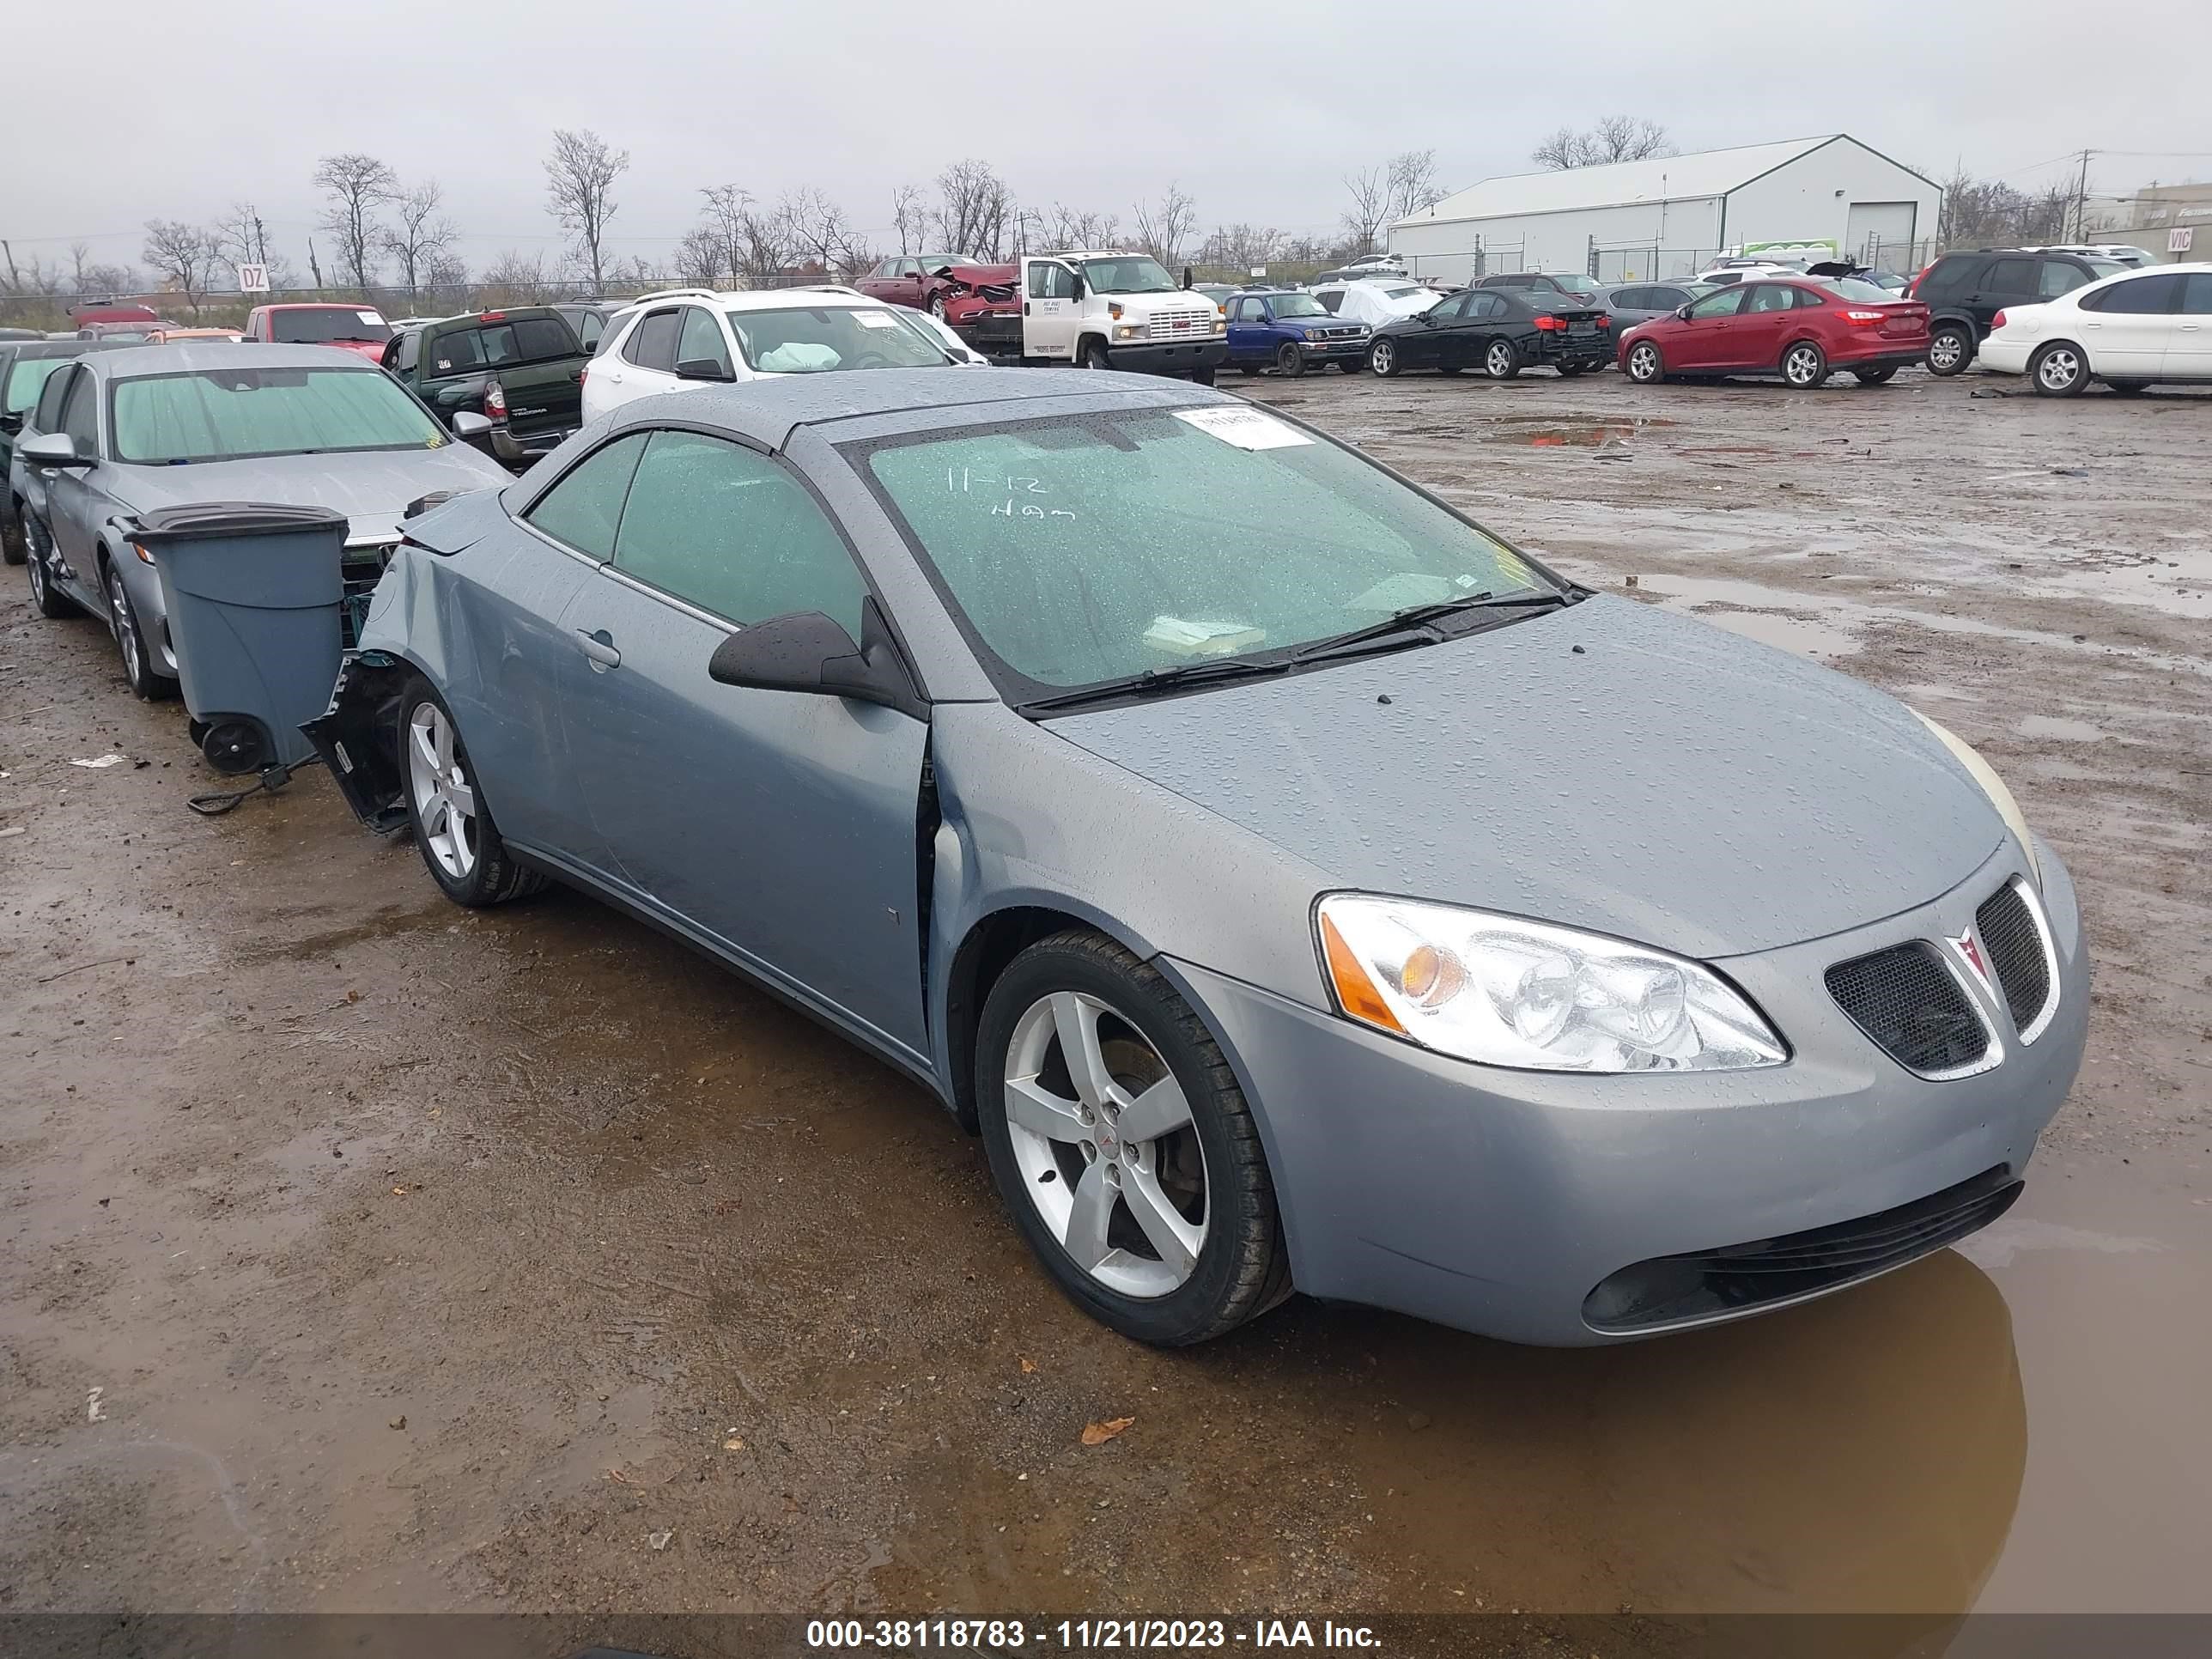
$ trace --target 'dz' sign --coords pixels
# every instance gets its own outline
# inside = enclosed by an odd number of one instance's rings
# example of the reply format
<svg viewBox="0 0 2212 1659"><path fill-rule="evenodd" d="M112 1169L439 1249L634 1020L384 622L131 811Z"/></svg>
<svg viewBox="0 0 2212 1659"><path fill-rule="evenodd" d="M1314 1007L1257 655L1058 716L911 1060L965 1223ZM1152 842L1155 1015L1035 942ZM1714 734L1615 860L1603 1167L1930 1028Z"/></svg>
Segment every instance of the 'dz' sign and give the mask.
<svg viewBox="0 0 2212 1659"><path fill-rule="evenodd" d="M239 289L241 293L258 293L271 291L268 268L265 264L246 264L237 266Z"/></svg>

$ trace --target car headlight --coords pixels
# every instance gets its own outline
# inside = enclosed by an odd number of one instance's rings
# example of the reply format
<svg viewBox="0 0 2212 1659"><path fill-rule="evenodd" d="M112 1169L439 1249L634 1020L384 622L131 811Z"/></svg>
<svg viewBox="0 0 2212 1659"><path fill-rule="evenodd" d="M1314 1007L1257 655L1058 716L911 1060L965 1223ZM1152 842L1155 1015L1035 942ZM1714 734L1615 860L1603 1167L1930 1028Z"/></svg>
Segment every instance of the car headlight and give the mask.
<svg viewBox="0 0 2212 1659"><path fill-rule="evenodd" d="M2043 883L2034 840L2016 800L1995 769L1969 744L1916 709L1911 710L1917 719L1942 742L1980 787L2018 842L2026 858L2031 877L2039 891Z"/></svg>
<svg viewBox="0 0 2212 1659"><path fill-rule="evenodd" d="M1114 330L1115 339L1130 340L1145 337L1148 331L1148 325L1144 323L1118 325Z"/></svg>
<svg viewBox="0 0 2212 1659"><path fill-rule="evenodd" d="M1348 1018L1457 1058L1505 1067L1595 1073L1741 1069L1783 1064L1788 1051L1765 1020L1738 992L1699 964L1647 947L1553 925L1441 904L1353 894L1323 897L1316 914L1321 954L1340 1009Z"/></svg>
<svg viewBox="0 0 2212 1659"><path fill-rule="evenodd" d="M1212 331L1217 334L1225 334L1228 325L1225 315L1216 318L1212 325Z"/></svg>

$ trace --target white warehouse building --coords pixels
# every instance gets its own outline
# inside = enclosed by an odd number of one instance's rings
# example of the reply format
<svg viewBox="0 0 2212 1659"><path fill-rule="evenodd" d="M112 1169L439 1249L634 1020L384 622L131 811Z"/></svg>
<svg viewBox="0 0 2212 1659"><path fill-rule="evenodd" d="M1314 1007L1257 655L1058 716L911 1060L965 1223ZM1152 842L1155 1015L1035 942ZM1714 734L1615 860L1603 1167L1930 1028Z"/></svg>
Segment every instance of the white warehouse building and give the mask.
<svg viewBox="0 0 2212 1659"><path fill-rule="evenodd" d="M1907 271L1917 266L1936 234L1941 193L1937 184L1845 135L1839 134L1667 157L1486 179L1389 227L1388 246L1415 276L1462 282L1480 275L1522 270L1579 272L1612 283L1692 275L1721 253L1823 245L1874 265Z"/></svg>

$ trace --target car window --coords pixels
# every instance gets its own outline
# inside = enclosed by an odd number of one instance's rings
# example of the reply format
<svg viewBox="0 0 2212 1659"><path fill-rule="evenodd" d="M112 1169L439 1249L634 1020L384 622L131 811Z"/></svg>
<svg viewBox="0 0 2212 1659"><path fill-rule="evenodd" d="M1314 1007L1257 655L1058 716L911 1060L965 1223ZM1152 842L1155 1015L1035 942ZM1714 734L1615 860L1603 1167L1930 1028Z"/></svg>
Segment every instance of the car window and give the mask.
<svg viewBox="0 0 2212 1659"><path fill-rule="evenodd" d="M1991 262L1981 284L1983 290L2004 294L2032 295L2037 292L2039 261L2027 258L2000 258Z"/></svg>
<svg viewBox="0 0 2212 1659"><path fill-rule="evenodd" d="M2185 279L2182 301L2179 308L2182 313L2191 315L2212 315L2212 273L2198 272L2187 274Z"/></svg>
<svg viewBox="0 0 2212 1659"><path fill-rule="evenodd" d="M1692 307L1689 314L1692 319L1704 319L1733 316L1742 307L1748 290L1740 284L1728 286L1697 301Z"/></svg>
<svg viewBox="0 0 2212 1659"><path fill-rule="evenodd" d="M1029 268L1028 289L1030 297L1036 299L1068 299L1074 295L1074 276L1070 268L1051 262L1034 264Z"/></svg>
<svg viewBox="0 0 2212 1659"><path fill-rule="evenodd" d="M1466 313L1470 318L1495 318L1509 314L1510 307L1505 296L1497 293L1485 293L1470 297Z"/></svg>
<svg viewBox="0 0 2212 1659"><path fill-rule="evenodd" d="M1649 309L1656 308L1648 296L1656 290L1629 288L1613 290L1610 302L1612 307L1620 309Z"/></svg>
<svg viewBox="0 0 2212 1659"><path fill-rule="evenodd" d="M1742 308L1744 315L1790 311L1796 304L1795 290L1786 285L1765 283L1749 284L1747 290L1748 297Z"/></svg>
<svg viewBox="0 0 2212 1659"><path fill-rule="evenodd" d="M419 363L422 330L409 330L398 342L398 365L402 372L413 372Z"/></svg>
<svg viewBox="0 0 2212 1659"><path fill-rule="evenodd" d="M2081 301L2082 308L2118 314L2163 314L2173 312L2181 295L2181 276L2167 273L2142 276L2117 283Z"/></svg>
<svg viewBox="0 0 2212 1659"><path fill-rule="evenodd" d="M733 371L726 340L713 313L698 307L684 307L675 358L677 363L702 360L715 363L726 374Z"/></svg>
<svg viewBox="0 0 2212 1659"><path fill-rule="evenodd" d="M1234 319L1242 322L1261 320L1262 315L1260 301L1248 297L1240 299L1236 302L1237 307Z"/></svg>
<svg viewBox="0 0 2212 1659"><path fill-rule="evenodd" d="M2045 260L2040 263L2039 293L2044 298L2056 298L2092 280L2091 273L2070 261Z"/></svg>
<svg viewBox="0 0 2212 1659"><path fill-rule="evenodd" d="M1324 309L1332 314L1340 314L1344 298L1344 293L1340 290L1319 294L1316 296Z"/></svg>
<svg viewBox="0 0 2212 1659"><path fill-rule="evenodd" d="M1476 296L1473 292L1466 292L1442 301L1425 313L1428 318L1439 322L1453 320L1462 316Z"/></svg>
<svg viewBox="0 0 2212 1659"><path fill-rule="evenodd" d="M588 353L595 350L605 331L606 319L598 312L586 312L575 319L575 328L580 346Z"/></svg>
<svg viewBox="0 0 2212 1659"><path fill-rule="evenodd" d="M1206 409L1125 410L1017 422L960 433L927 432L860 444L866 475L981 644L1019 678L1046 687L1088 684L1180 661L1279 649L1382 620L1406 607L1466 595L1550 591L1543 577L1508 549L1359 456L1255 411Z"/></svg>
<svg viewBox="0 0 2212 1659"><path fill-rule="evenodd" d="M66 372L56 372L47 380L35 408L35 412L25 424L40 432L52 433L60 429L61 409L69 390L70 377ZM74 364L64 359L59 368L64 371L74 368Z"/></svg>
<svg viewBox="0 0 2212 1659"><path fill-rule="evenodd" d="M630 488L616 543L615 567L693 605L744 625L797 612L820 611L839 622L858 640L866 587L842 541L808 492L773 460L733 443L696 434L663 429L653 433Z"/></svg>
<svg viewBox="0 0 2212 1659"><path fill-rule="evenodd" d="M9 370L3 401L0 401L0 410L11 414L20 414L33 407L52 375L70 366L71 359L64 357L17 360Z"/></svg>
<svg viewBox="0 0 2212 1659"><path fill-rule="evenodd" d="M875 368L939 367L951 360L944 347L901 323L898 312L890 306L786 306L727 313L730 326L748 366L761 373L807 373Z"/></svg>
<svg viewBox="0 0 2212 1659"><path fill-rule="evenodd" d="M513 326L523 362L553 361L578 355L580 349L577 338L564 319L556 316L518 320Z"/></svg>
<svg viewBox="0 0 2212 1659"><path fill-rule="evenodd" d="M77 454L88 455L97 453L97 424L94 377L88 371L75 376L62 409L59 428L73 440Z"/></svg>
<svg viewBox="0 0 2212 1659"><path fill-rule="evenodd" d="M640 367L672 373L676 361L676 349L681 319L678 307L648 313L635 327L621 352L626 360Z"/></svg>
<svg viewBox="0 0 2212 1659"><path fill-rule="evenodd" d="M624 501L647 441L647 434L632 433L598 450L568 471L525 515L526 521L544 533L597 560L611 560Z"/></svg>

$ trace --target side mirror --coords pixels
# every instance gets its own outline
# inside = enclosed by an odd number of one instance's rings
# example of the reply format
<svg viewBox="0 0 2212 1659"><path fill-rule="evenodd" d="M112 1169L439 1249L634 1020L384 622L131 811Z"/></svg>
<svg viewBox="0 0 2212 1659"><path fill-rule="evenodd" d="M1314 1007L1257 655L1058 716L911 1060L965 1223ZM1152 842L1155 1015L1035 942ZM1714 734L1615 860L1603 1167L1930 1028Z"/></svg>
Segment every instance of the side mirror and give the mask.
<svg viewBox="0 0 2212 1659"><path fill-rule="evenodd" d="M927 711L878 617L873 599L866 600L866 646L857 645L839 623L817 611L773 617L729 635L716 649L707 667L709 678L717 683L757 689L831 695L872 703L923 717Z"/></svg>
<svg viewBox="0 0 2212 1659"><path fill-rule="evenodd" d="M1086 284L1084 277L1080 272L1072 272L1073 283L1072 298L1077 301L1082 300L1086 295Z"/></svg>
<svg viewBox="0 0 2212 1659"><path fill-rule="evenodd" d="M703 358L686 359L677 363L674 372L679 380L708 382L731 382L736 378L731 369L718 360Z"/></svg>
<svg viewBox="0 0 2212 1659"><path fill-rule="evenodd" d="M1694 301L1686 303L1675 309L1673 314L1679 319L1689 320Z"/></svg>
<svg viewBox="0 0 2212 1659"><path fill-rule="evenodd" d="M77 455L72 438L64 432L35 434L17 447L17 454L28 465L50 468L88 467L94 464L94 457Z"/></svg>
<svg viewBox="0 0 2212 1659"><path fill-rule="evenodd" d="M482 437L492 431L494 422L478 411L462 410L454 413L452 422L452 430L456 437L466 441Z"/></svg>

